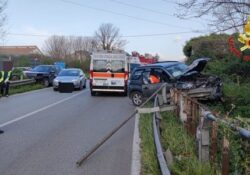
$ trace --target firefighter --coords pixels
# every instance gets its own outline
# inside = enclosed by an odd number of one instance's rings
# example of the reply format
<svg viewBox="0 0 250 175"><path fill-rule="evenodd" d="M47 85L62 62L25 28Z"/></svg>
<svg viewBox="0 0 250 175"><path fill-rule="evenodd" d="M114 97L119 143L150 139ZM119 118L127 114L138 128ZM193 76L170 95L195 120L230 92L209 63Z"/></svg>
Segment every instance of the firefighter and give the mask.
<svg viewBox="0 0 250 175"><path fill-rule="evenodd" d="M2 73L1 72L2 76L1 76L2 78L0 79L1 85L1 92L2 96L4 96L8 97L9 93L9 80L11 76L12 72L13 71L1 71Z"/></svg>

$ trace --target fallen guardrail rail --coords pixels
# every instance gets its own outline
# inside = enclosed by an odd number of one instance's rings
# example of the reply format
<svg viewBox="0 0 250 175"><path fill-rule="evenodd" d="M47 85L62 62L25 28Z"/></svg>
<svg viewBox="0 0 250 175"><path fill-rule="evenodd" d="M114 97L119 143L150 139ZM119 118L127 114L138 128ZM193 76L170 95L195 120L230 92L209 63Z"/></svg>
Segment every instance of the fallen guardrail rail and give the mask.
<svg viewBox="0 0 250 175"><path fill-rule="evenodd" d="M32 84L36 82L34 79L23 79L25 80L20 80L10 81L10 87L14 87L24 85Z"/></svg>

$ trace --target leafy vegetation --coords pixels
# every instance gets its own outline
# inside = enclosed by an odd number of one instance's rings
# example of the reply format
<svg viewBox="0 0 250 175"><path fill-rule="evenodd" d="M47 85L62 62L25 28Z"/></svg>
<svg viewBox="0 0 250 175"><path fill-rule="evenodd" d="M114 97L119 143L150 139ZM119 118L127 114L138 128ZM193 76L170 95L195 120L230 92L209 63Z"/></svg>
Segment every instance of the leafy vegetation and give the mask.
<svg viewBox="0 0 250 175"><path fill-rule="evenodd" d="M144 114L140 116L140 122L139 126L141 142L141 166L142 164L141 170L141 174L144 175L159 175L160 173L160 171L157 159L156 150L154 142L153 131L152 118L152 114Z"/></svg>
<svg viewBox="0 0 250 175"><path fill-rule="evenodd" d="M44 88L44 85L36 83L37 84L25 85L14 87L10 87L10 89L9 94L11 95L19 93L22 93L30 91Z"/></svg>
<svg viewBox="0 0 250 175"><path fill-rule="evenodd" d="M250 106L248 105L250 101L250 62L243 61L242 59L237 57L230 51L228 41L230 35L222 34L218 35L212 34L214 35L205 36L194 38L187 42L183 50L184 53L187 57L187 62L190 63L194 60L201 57L207 57L212 58L204 71L208 74L213 74L218 76L223 79L224 87L224 102L214 105L213 103L212 107L218 109L222 112L226 113L232 108L232 104L236 106L232 112L231 110L230 116L232 117L240 115L241 117L248 118L250 117ZM237 41L238 34L234 34L235 44L238 50L241 46ZM250 55L249 51L244 53Z"/></svg>
<svg viewBox="0 0 250 175"><path fill-rule="evenodd" d="M212 169L208 163L201 163L198 159L196 155L196 150L195 152L196 147L194 138L188 134L182 124L173 113L169 112L164 112L162 115L163 120L162 118L161 124L162 132L161 131L162 137L162 141L164 149L170 149L174 157L174 161L172 165L170 167L172 174L177 175L202 175L204 174L209 175L214 174L213 170Z"/></svg>
<svg viewBox="0 0 250 175"><path fill-rule="evenodd" d="M212 103L206 105L220 113L221 116L228 116L227 120L234 123L238 126L241 126L250 129L250 121L249 123L250 115L250 62L243 61L242 59L235 56L230 50L228 40L230 36L225 34L219 35L211 35L194 38L187 42L183 50L185 55L187 56L187 62L190 63L194 60L200 57L209 57L211 59L206 68L205 73L217 75L223 80L223 84L224 101L219 103ZM222 135L226 136L230 143L230 174L245 174L249 173L250 162L249 158L250 152L249 146L250 144L248 140L245 140L238 135L237 132L233 131L228 127L220 124L219 128L218 145L221 145ZM217 159L216 163L218 168L221 168L221 154L222 150L218 150ZM238 50L242 46L237 40L238 34L233 34L235 45ZM249 50L242 53L245 54L250 55L250 51Z"/></svg>

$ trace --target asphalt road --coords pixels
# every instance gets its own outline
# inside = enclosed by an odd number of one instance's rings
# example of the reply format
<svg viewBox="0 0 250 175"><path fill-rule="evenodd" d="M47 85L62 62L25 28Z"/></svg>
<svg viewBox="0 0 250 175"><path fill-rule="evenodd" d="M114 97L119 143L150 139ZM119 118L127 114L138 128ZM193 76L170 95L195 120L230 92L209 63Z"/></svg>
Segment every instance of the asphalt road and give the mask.
<svg viewBox="0 0 250 175"><path fill-rule="evenodd" d="M91 97L88 89L71 93L63 93L55 92L50 88L45 89L24 94L11 96L7 98L0 98L0 128L4 130L4 134L0 135L0 174L3 175L119 175L129 175L131 166L132 148L134 125L134 120L132 120L117 133L88 159L81 167L77 167L75 163L91 148L114 128L133 112L134 108L127 96L105 95L95 97Z"/></svg>

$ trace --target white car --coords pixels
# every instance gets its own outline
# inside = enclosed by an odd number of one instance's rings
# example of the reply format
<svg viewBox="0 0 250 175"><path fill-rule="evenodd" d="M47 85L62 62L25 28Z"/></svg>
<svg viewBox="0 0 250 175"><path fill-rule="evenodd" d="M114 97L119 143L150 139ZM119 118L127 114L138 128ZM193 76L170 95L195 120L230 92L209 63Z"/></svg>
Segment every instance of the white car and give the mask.
<svg viewBox="0 0 250 175"><path fill-rule="evenodd" d="M86 79L85 75L81 69L74 68L71 68L67 69L63 69L53 81L53 87L56 92L59 88L66 86L71 86L72 88L82 90L80 89L86 88Z"/></svg>

